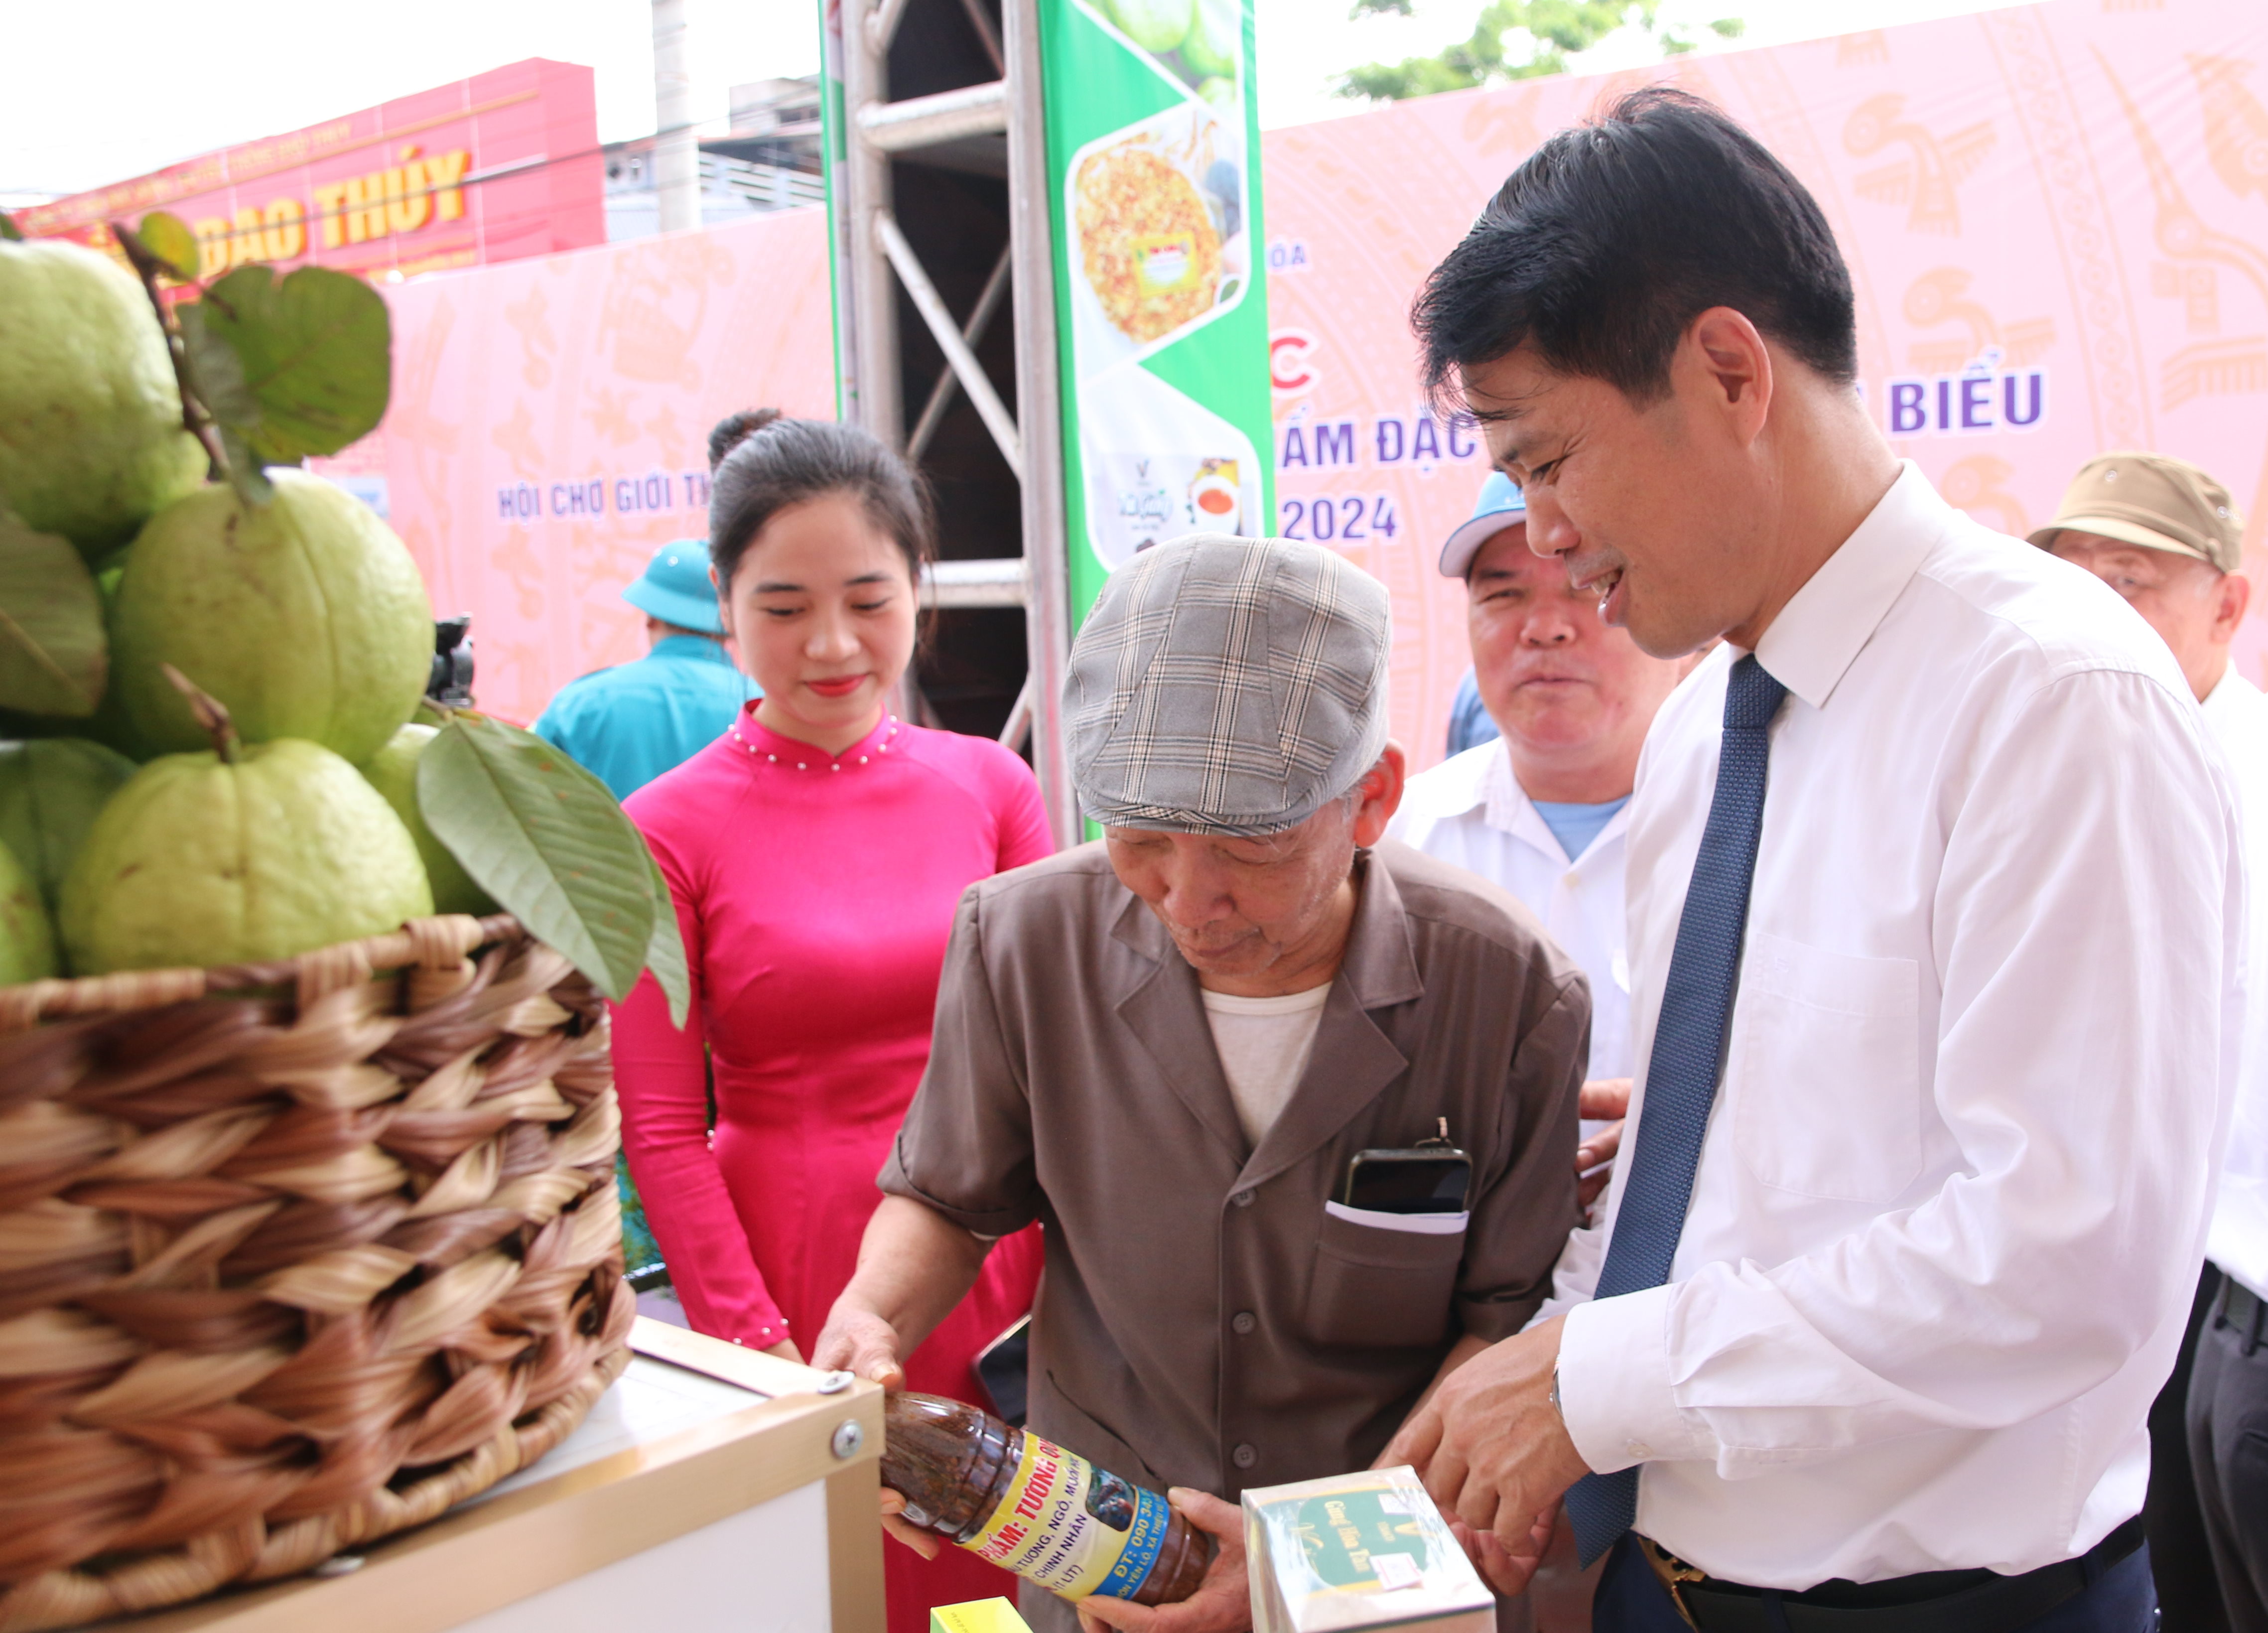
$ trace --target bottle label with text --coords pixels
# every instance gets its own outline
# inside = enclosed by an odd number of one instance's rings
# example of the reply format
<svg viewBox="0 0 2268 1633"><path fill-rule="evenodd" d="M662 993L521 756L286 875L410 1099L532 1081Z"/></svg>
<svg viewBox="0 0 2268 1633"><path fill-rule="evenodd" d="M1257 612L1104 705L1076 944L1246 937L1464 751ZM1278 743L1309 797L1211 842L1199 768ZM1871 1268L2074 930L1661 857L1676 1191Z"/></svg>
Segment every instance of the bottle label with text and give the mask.
<svg viewBox="0 0 2268 1633"><path fill-rule="evenodd" d="M1027 1431L1023 1438L1022 1455L1007 1495L977 1534L963 1545L980 1556L1071 1600L1095 1596L1126 1599L1139 1589L1160 1555L1172 1519L1167 1502Z"/></svg>

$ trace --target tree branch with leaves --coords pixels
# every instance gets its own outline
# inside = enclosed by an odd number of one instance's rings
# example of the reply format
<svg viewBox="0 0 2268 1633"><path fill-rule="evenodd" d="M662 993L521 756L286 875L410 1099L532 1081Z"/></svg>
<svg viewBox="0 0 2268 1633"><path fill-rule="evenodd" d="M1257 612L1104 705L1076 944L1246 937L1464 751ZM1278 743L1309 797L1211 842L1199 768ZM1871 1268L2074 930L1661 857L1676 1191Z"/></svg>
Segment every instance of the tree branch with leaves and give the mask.
<svg viewBox="0 0 2268 1633"><path fill-rule="evenodd" d="M1482 11L1469 37L1432 55L1360 65L1342 75L1335 92L1343 97L1382 102L1560 73L1569 68L1569 59L1628 29L1638 32L1664 56L1691 52L1703 41L1687 25L1661 18L1661 0L1491 0ZM1350 16L1415 16L1414 0L1356 0ZM1745 28L1742 19L1727 17L1697 26L1721 39L1736 39Z"/></svg>

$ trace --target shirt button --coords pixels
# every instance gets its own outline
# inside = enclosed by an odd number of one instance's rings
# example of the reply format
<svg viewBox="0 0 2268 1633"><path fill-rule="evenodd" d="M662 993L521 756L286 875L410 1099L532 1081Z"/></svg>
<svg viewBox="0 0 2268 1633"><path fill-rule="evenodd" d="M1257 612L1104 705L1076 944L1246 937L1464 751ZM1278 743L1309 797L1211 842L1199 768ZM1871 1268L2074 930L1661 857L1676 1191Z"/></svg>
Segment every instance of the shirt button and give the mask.
<svg viewBox="0 0 2268 1633"><path fill-rule="evenodd" d="M1255 1193L1248 1189L1236 1192L1231 1199L1235 1205L1241 1208L1251 1206L1255 1200Z"/></svg>
<svg viewBox="0 0 2268 1633"><path fill-rule="evenodd" d="M1241 1469L1249 1469L1256 1464L1259 1457L1256 1449L1249 1444L1238 1444L1232 1452L1232 1460L1235 1467Z"/></svg>
<svg viewBox="0 0 2268 1633"><path fill-rule="evenodd" d="M1249 1335L1256 1328L1256 1319L1253 1313L1247 1311L1240 1311L1233 1315L1231 1321L1232 1331L1240 1335Z"/></svg>
<svg viewBox="0 0 2268 1633"><path fill-rule="evenodd" d="M1576 872L1571 871L1562 875L1561 885L1572 889L1580 885L1580 877Z"/></svg>
<svg viewBox="0 0 2268 1633"><path fill-rule="evenodd" d="M1635 1460L1643 1460L1650 1459L1653 1453L1650 1445L1641 1440L1633 1439L1627 1442L1624 1448L1626 1454Z"/></svg>

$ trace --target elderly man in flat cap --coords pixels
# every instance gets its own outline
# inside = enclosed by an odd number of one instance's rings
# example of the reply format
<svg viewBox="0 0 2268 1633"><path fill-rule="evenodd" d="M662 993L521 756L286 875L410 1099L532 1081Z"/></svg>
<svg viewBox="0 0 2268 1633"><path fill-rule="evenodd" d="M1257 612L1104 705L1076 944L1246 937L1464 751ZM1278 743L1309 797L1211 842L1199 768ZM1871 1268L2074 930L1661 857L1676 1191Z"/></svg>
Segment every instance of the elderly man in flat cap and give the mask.
<svg viewBox="0 0 2268 1633"><path fill-rule="evenodd" d="M1473 876L1382 838L1403 787L1403 753L1387 739L1388 595L1375 580L1314 545L1203 536L1146 550L1108 580L1072 651L1064 697L1074 782L1104 841L975 885L963 898L944 968L931 1062L881 1181L886 1197L814 1359L882 1380L968 1289L991 1240L1042 1219L1048 1255L1032 1327L1029 1430L1156 1490L1225 1540L1206 1588L1190 1603L1154 1612L1098 1596L1080 1602L1092 1623L1181 1633L1248 1626L1235 1500L1242 1490L1365 1467L1438 1378L1526 1322L1548 1293L1554 1259L1578 1212L1572 1162L1590 1006L1583 978L1515 901ZM1071 1627L1071 1607L1026 1585L1024 1611L1040 1630Z"/></svg>
<svg viewBox="0 0 2268 1633"><path fill-rule="evenodd" d="M2102 577L2159 633L2173 653L2235 776L2247 855L2250 908L2246 1011L2234 1124L2205 1245L2206 1261L2176 1369L2149 1415L2152 1460L2145 1516L2165 1633L2223 1629L2254 1633L2268 1628L2268 1464L2257 1449L2268 1431L2268 699L2231 664L2231 647L2249 606L2251 585L2242 571L2242 521L2228 490L2200 468L2169 455L2123 451L2092 459L2073 479L2056 514L2029 541Z"/></svg>

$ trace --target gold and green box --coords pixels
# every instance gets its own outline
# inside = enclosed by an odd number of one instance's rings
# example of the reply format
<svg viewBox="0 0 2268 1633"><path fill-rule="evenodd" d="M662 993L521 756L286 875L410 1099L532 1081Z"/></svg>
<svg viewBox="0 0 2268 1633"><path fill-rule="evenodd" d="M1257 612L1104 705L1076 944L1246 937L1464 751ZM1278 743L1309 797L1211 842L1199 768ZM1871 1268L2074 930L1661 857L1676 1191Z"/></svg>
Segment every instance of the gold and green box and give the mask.
<svg viewBox="0 0 2268 1633"><path fill-rule="evenodd" d="M1400 1633L1493 1633L1495 1600L1413 1471L1405 1466L1248 1490L1243 1494L1255 1633L1351 1633L1391 1628Z"/></svg>

